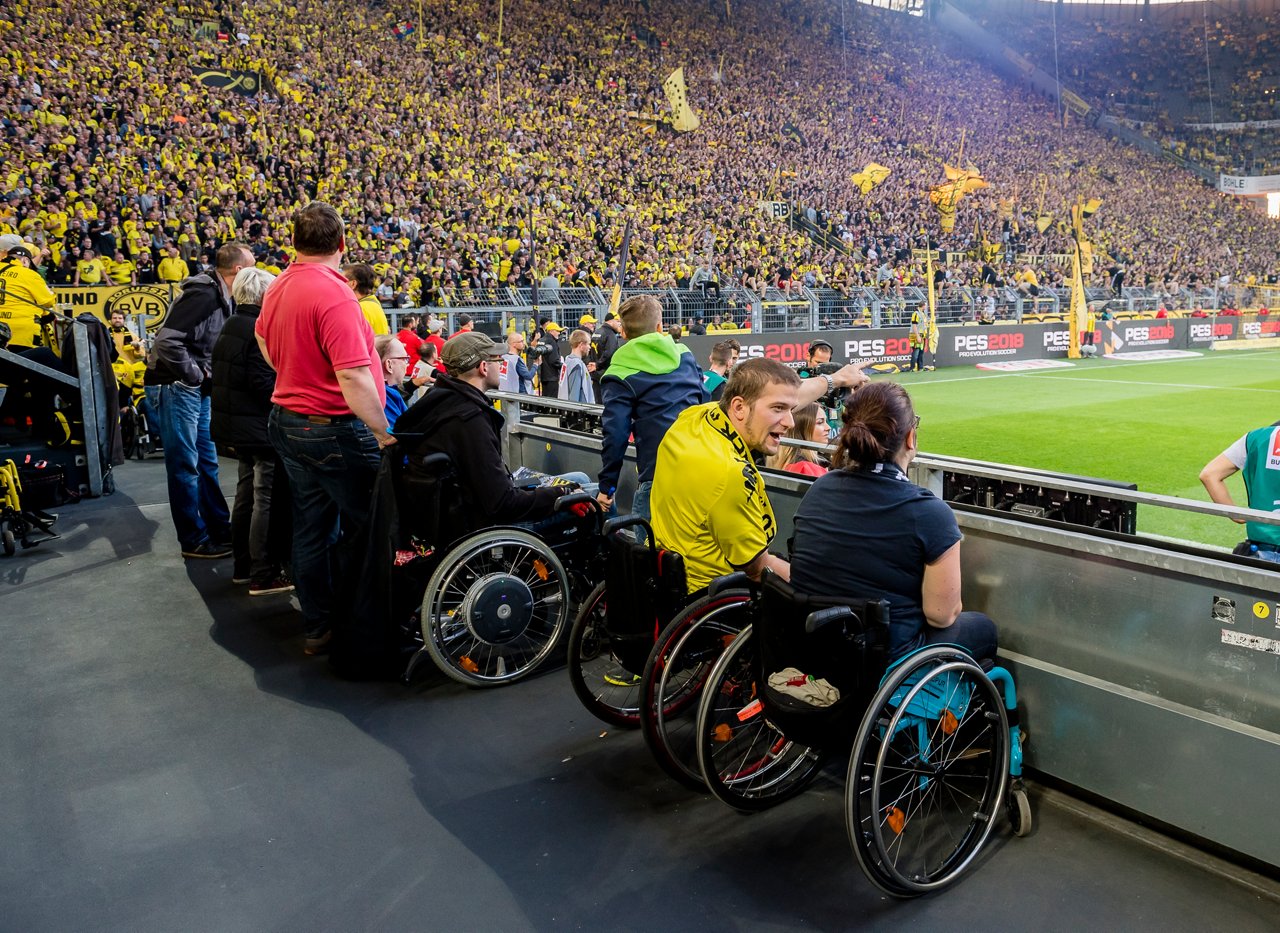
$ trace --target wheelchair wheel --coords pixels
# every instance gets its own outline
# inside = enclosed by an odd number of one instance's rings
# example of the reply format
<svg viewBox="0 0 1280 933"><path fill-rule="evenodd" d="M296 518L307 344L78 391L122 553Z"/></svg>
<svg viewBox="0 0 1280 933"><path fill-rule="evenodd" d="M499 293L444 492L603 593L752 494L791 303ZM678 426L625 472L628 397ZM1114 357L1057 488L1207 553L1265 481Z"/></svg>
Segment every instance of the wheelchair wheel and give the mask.
<svg viewBox="0 0 1280 933"><path fill-rule="evenodd" d="M421 612L424 642L431 657L448 677L471 686L494 686L514 682L535 670L554 650L568 616L570 599L568 576L559 558L547 544L521 529L489 529L466 538L445 554L426 585Z"/></svg>
<svg viewBox="0 0 1280 933"><path fill-rule="evenodd" d="M611 637L606 624L606 600L605 583L600 583L591 592L582 605L570 631L567 652L567 664L572 687L583 704L593 715L609 724L625 728L636 728L639 724L640 679L637 674L624 668L617 659L611 647Z"/></svg>
<svg viewBox="0 0 1280 933"><path fill-rule="evenodd" d="M640 711L640 720L646 743L663 770L675 780L695 790L705 790L705 785L698 762L697 722L698 704L712 668L745 624L745 609L751 598L747 590L730 590L694 601L665 627L648 659L642 680L643 700Z"/></svg>
<svg viewBox="0 0 1280 933"><path fill-rule="evenodd" d="M937 646L916 653L889 672L863 718L850 760L845 804L847 829L853 851L869 880L893 896L907 897L941 889L957 880L973 861L990 834L1002 806L1009 770L1009 733L1003 702L996 687L968 654L953 646Z"/></svg>
<svg viewBox="0 0 1280 933"><path fill-rule="evenodd" d="M818 773L823 763L819 751L791 741L767 720L759 699L751 626L746 626L723 653L709 675L701 698L697 723L698 760L704 782L713 795L735 809L748 812L764 810L801 792Z"/></svg>
<svg viewBox="0 0 1280 933"><path fill-rule="evenodd" d="M2 544L3 553L7 557L12 557L16 552L16 540L15 535L7 522L0 522L0 544Z"/></svg>

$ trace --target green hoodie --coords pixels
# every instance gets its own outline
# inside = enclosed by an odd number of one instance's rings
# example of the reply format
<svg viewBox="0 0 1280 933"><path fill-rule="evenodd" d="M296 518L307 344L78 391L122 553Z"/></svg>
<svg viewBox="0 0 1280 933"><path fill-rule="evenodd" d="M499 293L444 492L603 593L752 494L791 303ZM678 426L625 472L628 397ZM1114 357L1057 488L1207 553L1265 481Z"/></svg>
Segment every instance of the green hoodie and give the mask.
<svg viewBox="0 0 1280 933"><path fill-rule="evenodd" d="M611 358L604 378L616 377L622 380L638 373L664 375L673 372L680 366L683 355L692 355L689 348L676 344L666 333L654 332L628 340L617 349Z"/></svg>

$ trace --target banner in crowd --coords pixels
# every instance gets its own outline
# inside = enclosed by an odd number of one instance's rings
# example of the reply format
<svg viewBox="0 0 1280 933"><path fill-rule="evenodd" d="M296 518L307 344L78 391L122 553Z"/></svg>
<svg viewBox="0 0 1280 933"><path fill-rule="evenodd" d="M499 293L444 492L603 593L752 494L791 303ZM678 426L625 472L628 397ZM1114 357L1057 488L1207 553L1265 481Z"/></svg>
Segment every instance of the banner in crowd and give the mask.
<svg viewBox="0 0 1280 933"><path fill-rule="evenodd" d="M1183 124L1184 128L1194 130L1233 131L1240 131L1248 129L1269 129L1280 128L1280 120L1261 120L1255 121L1212 123L1189 123Z"/></svg>
<svg viewBox="0 0 1280 933"><path fill-rule="evenodd" d="M1089 104L1076 94L1064 88L1061 91L1060 98L1064 107L1080 116L1086 116L1090 113L1091 109Z"/></svg>
<svg viewBox="0 0 1280 933"><path fill-rule="evenodd" d="M175 33L189 36L197 41L215 38L218 32L218 24L217 20L199 19L176 15L170 15L170 22Z"/></svg>
<svg viewBox="0 0 1280 933"><path fill-rule="evenodd" d="M770 201L762 200L757 202L757 206L762 210L767 217L778 220L786 220L790 218L792 210L792 206L790 202L784 201Z"/></svg>
<svg viewBox="0 0 1280 933"><path fill-rule="evenodd" d="M841 363L856 359L907 366L911 353L908 327L766 333L741 331L728 335L687 336L682 339L705 368L713 345L731 336L742 346L741 359L766 358L789 364L804 363L810 342L823 339L834 347L833 361ZM1098 322L1096 344L1103 355L1151 350L1204 350L1217 341L1280 336L1280 317L1247 315L1200 318L1139 319ZM1066 321L1015 325L973 326L942 326L939 330L936 358L931 364L943 367L1045 359L1066 359L1071 339Z"/></svg>
<svg viewBox="0 0 1280 933"><path fill-rule="evenodd" d="M119 311L132 321L138 315L143 315L147 331L155 331L164 320L176 288L170 285L123 285L119 286L79 286L57 287L53 289L57 305L60 309L73 316L86 312L90 312L104 321L108 321L111 313Z"/></svg>
<svg viewBox="0 0 1280 933"><path fill-rule="evenodd" d="M1219 174L1218 191L1239 195L1261 195L1271 192L1280 191L1280 175L1252 176L1235 176Z"/></svg>
<svg viewBox="0 0 1280 933"><path fill-rule="evenodd" d="M683 73L683 66L674 70L663 83L663 88L673 112L672 126L678 132L689 132L697 129L700 125L700 119L687 100L687 89Z"/></svg>
<svg viewBox="0 0 1280 933"><path fill-rule="evenodd" d="M234 69L197 68L192 71L198 83L208 87L232 91L246 97L251 97L258 94L262 84L261 75L257 72Z"/></svg>

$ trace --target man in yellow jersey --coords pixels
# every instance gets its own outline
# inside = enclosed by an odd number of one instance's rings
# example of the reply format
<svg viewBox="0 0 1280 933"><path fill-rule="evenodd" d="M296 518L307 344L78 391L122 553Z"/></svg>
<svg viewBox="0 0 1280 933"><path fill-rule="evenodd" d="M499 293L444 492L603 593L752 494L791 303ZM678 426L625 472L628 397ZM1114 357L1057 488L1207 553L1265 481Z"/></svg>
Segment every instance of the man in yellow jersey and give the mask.
<svg viewBox="0 0 1280 933"><path fill-rule="evenodd" d="M31 246L19 245L8 249L7 254L0 259L0 280L5 285L0 295L0 320L7 324L11 333L7 349L18 352L42 345L39 318L54 307L55 296L35 269Z"/></svg>
<svg viewBox="0 0 1280 933"><path fill-rule="evenodd" d="M189 268L187 262L180 257L180 253L176 245L170 244L166 249L166 255L161 260L157 269L157 275L159 282L177 284L189 276Z"/></svg>
<svg viewBox="0 0 1280 933"><path fill-rule="evenodd" d="M798 402L801 380L794 370L774 360L753 359L739 365L731 373L721 401L693 406L680 413L659 447L651 500L652 524L659 546L683 555L690 593L700 590L716 578L739 570L758 580L766 567L788 580L789 563L767 552L778 527L753 455L772 455L794 423L792 411Z"/></svg>
<svg viewBox="0 0 1280 933"><path fill-rule="evenodd" d="M390 327L381 303L374 294L376 287L376 277L372 266L366 263L350 263L344 265L342 270L348 284L357 297L361 311L372 329L375 336L390 333Z"/></svg>
<svg viewBox="0 0 1280 933"><path fill-rule="evenodd" d="M0 282L4 286L0 296L0 324L6 325L9 335L7 345L0 339L0 346L34 362L56 369L60 369L60 360L50 350L42 346L40 317L54 306L55 298L48 286L35 270L32 248L26 245L8 246L7 242L0 245L0 250L8 249L0 259ZM34 378L28 370L7 361L0 361L0 386L6 386L7 390L0 401L4 416L13 416L22 419L30 415L38 430L48 428L53 417L54 393L48 380Z"/></svg>
<svg viewBox="0 0 1280 933"><path fill-rule="evenodd" d="M137 284L137 266L130 260L126 259L122 251L117 249L108 269L108 276L112 285L124 285Z"/></svg>
<svg viewBox="0 0 1280 933"><path fill-rule="evenodd" d="M81 258L77 261L73 285L96 285L103 284L106 277L106 270L105 265L92 249L85 249Z"/></svg>

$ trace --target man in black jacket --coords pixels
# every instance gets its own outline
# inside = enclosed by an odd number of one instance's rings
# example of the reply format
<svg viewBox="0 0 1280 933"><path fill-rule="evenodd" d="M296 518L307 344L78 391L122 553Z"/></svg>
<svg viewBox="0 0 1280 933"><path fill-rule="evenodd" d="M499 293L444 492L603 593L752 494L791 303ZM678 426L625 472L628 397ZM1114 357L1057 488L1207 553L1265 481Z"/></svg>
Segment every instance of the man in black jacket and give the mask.
<svg viewBox="0 0 1280 933"><path fill-rule="evenodd" d="M237 486L231 514L231 539L234 562L232 583L248 583L250 597L293 591L294 587L281 571L288 554L290 515L287 475L268 436L268 423L277 374L263 358L254 333L264 294L275 276L265 270L251 267L240 270L231 287L236 312L228 319L212 351L211 436L219 452L238 460ZM272 511L273 500L283 506Z"/></svg>
<svg viewBox="0 0 1280 933"><path fill-rule="evenodd" d="M164 452L171 512L184 558L221 558L231 556L229 512L219 484L217 454L210 433L210 401L213 347L234 307L230 289L239 270L255 265L251 251L241 243L229 243L218 250L215 270L190 277L183 282L157 334L147 365L146 385L159 387L158 410Z"/></svg>
<svg viewBox="0 0 1280 933"><path fill-rule="evenodd" d="M616 313L610 312L606 315L603 325L591 333L591 352L587 363L592 364L591 373L596 399L601 399L601 379L607 371L614 353L622 345L621 324Z"/></svg>
<svg viewBox="0 0 1280 933"><path fill-rule="evenodd" d="M537 338L529 351L529 357L536 359L540 385L540 394L544 397L557 398L559 393L559 381L562 362L562 354L559 344L562 327L554 321L548 321L543 325L541 336Z"/></svg>
<svg viewBox="0 0 1280 933"><path fill-rule="evenodd" d="M437 452L450 455L467 509L478 516L477 527L505 524L537 522L552 516L556 500L577 488L568 484L545 485L533 488L517 488L503 461L501 446L502 417L484 393L498 388L503 349L484 334L469 331L447 340L442 357L447 372L436 379L434 388L397 420L396 435L424 435L409 455L409 471L426 456Z"/></svg>

